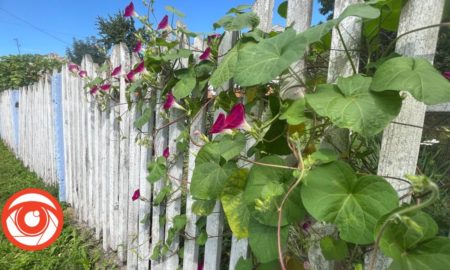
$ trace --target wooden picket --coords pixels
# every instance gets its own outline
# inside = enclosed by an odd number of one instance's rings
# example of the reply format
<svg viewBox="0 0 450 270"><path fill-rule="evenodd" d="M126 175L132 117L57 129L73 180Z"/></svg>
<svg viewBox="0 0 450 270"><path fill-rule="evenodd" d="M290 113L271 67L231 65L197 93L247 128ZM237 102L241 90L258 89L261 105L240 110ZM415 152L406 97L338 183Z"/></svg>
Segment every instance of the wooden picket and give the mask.
<svg viewBox="0 0 450 270"><path fill-rule="evenodd" d="M104 251L116 251L120 261L128 269L174 269L195 270L202 266L208 270L223 268L222 255L228 253L230 260L226 268L235 269L238 259L248 257L248 240L223 235L225 223L222 207L218 201L211 215L207 217L206 226L207 238L202 262L196 238L199 233L197 226L198 217L192 212L193 198L184 190L189 190L196 157L202 143L199 135L207 133L206 128L209 106L203 106L189 124L188 119L178 120L184 115L177 109L163 110L160 93L148 88L147 97L150 101L148 107L153 113L152 118L139 129L132 124L141 116L135 105L130 107L127 103L127 85L124 74L141 61L138 55L132 54L123 43L112 48L110 63L112 67L122 66L122 71L118 80L111 83L119 89L119 100L109 100L101 105L85 86L87 80L69 72L67 65L63 65L61 74L46 75L35 84L18 89L0 92L0 136L22 162L51 185L59 185L64 195L60 198L72 206L79 222L93 229L96 240L101 238ZM332 34L328 81L333 82L339 77L353 74L352 67L346 56L336 28ZM295 31L304 31L310 24L312 13L312 0L291 0L288 6L287 25L294 23ZM358 68L358 52L361 32L361 21L353 16L343 21L340 28L342 37L350 51L354 65ZM174 218L181 214L186 215L185 237L176 235L166 255L154 260L149 259L154 249L162 247L174 223ZM167 146L170 153L168 160L168 180L161 179L152 185L147 180L147 164L162 156ZM272 31L274 0L257 0L252 9L261 18L260 29L266 32ZM94 64L91 57L86 56L83 60L81 67L91 77L99 76L105 78L111 76ZM332 263L324 260L317 245L312 245L310 262L320 265L319 269L332 269ZM220 55L224 55L235 43L238 33L226 32L220 48ZM177 140L182 132L190 132L190 142L186 153L177 151ZM168 183L173 187L166 204L155 204L154 199ZM338 16L349 4L362 1L356 0L336 0L334 16ZM204 41L197 37L191 47L195 49L195 59L206 47ZM428 111L450 111L450 105L428 107ZM301 73L306 65L301 60L293 65L294 70ZM131 196L136 189L140 190L141 200L132 201ZM232 242L229 250L224 249L224 242ZM221 88L228 89L232 84L228 82ZM57 103L61 110L56 110ZM390 129L398 129L394 125Z"/></svg>

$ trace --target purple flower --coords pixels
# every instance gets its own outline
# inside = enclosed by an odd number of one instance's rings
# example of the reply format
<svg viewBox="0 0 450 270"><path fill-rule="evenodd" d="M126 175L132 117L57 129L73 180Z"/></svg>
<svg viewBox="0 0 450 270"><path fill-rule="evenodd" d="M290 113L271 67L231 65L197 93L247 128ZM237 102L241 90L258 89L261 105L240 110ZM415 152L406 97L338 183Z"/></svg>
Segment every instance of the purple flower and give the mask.
<svg viewBox="0 0 450 270"><path fill-rule="evenodd" d="M166 147L163 151L163 157L167 159L168 159L168 158L170 155L169 147Z"/></svg>
<svg viewBox="0 0 450 270"><path fill-rule="evenodd" d="M443 76L448 79L450 80L450 71L445 71L444 73L443 71Z"/></svg>
<svg viewBox="0 0 450 270"><path fill-rule="evenodd" d="M136 74L140 73L144 71L145 66L144 59L143 61L139 63L133 71Z"/></svg>
<svg viewBox="0 0 450 270"><path fill-rule="evenodd" d="M217 118L212 127L211 128L209 133L212 134L220 133L224 130L225 124L225 114L221 113L220 113Z"/></svg>
<svg viewBox="0 0 450 270"><path fill-rule="evenodd" d="M111 86L111 84L104 84L100 86L100 89L104 91L109 91L109 90Z"/></svg>
<svg viewBox="0 0 450 270"><path fill-rule="evenodd" d="M237 129L241 128L246 130L250 130L251 128L247 122L245 118L245 109L242 103L238 103L231 109L230 113L226 117L222 112L218 117L214 123L210 131L211 134L223 132L230 129Z"/></svg>
<svg viewBox="0 0 450 270"><path fill-rule="evenodd" d="M90 94L92 94L92 95L96 93L98 91L99 87L97 85L93 86L90 90Z"/></svg>
<svg viewBox="0 0 450 270"><path fill-rule="evenodd" d="M127 73L126 77L126 81L129 82L135 81L134 80L135 74L134 70L131 70L131 71Z"/></svg>
<svg viewBox="0 0 450 270"><path fill-rule="evenodd" d="M115 76L120 74L121 70L121 65L120 65L116 67L115 67L111 73L111 76Z"/></svg>
<svg viewBox="0 0 450 270"><path fill-rule="evenodd" d="M168 25L168 15L165 15L158 25L157 30L161 30L166 28Z"/></svg>
<svg viewBox="0 0 450 270"><path fill-rule="evenodd" d="M135 190L132 196L132 201L135 201L140 198L140 189L136 189L138 190Z"/></svg>
<svg viewBox="0 0 450 270"><path fill-rule="evenodd" d="M131 3L125 8L124 17L128 17L134 16L138 15L136 14L133 2L129 2Z"/></svg>
<svg viewBox="0 0 450 270"><path fill-rule="evenodd" d="M203 61L203 60L207 60L209 57L211 52L211 48L209 46L199 57L199 59Z"/></svg>
<svg viewBox="0 0 450 270"><path fill-rule="evenodd" d="M133 50L133 52L139 53L141 51L142 47L142 42L140 41L138 41Z"/></svg>
<svg viewBox="0 0 450 270"><path fill-rule="evenodd" d="M80 70L78 74L79 76L79 77L83 78L87 76L87 72L84 70Z"/></svg>
<svg viewBox="0 0 450 270"><path fill-rule="evenodd" d="M166 100L163 106L163 109L167 110L171 108L173 105L175 101L175 99L172 93L170 92L169 92L166 97Z"/></svg>
<svg viewBox="0 0 450 270"><path fill-rule="evenodd" d="M166 96L166 100L164 104L163 105L163 109L168 110L173 107L181 110L186 110L181 105L176 102L175 98L172 93L173 92L169 92Z"/></svg>
<svg viewBox="0 0 450 270"><path fill-rule="evenodd" d="M68 65L68 67L69 71L73 73L77 73L80 69L80 67L76 64L72 63Z"/></svg>

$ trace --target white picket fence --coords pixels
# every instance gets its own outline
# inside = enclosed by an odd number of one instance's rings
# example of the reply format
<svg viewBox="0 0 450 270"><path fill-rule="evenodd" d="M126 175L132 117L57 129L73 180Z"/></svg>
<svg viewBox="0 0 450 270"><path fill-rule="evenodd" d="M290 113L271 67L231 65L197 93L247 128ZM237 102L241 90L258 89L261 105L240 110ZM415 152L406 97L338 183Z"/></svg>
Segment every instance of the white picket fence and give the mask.
<svg viewBox="0 0 450 270"><path fill-rule="evenodd" d="M192 213L192 199L189 195L183 201L180 190L171 195L171 199L164 205L154 205L151 200L162 190L162 180L152 185L147 180L147 163L162 155L164 148L169 147L171 153L176 153L176 138L185 127L183 121L166 127L167 120L160 116L161 104L154 105L154 117L140 131L150 134L157 129L157 135L151 139L154 147L137 144L135 140L139 132L132 124L139 116L134 107L128 111L125 94L126 84L123 75L118 84L120 88L119 103L110 102L104 111L98 110L96 101L83 87L84 81L68 71L67 66L63 66L61 74L46 76L34 85L15 90L0 92L0 136L21 160L48 183L60 186L60 200L65 200L75 209L78 220L94 229L96 238L102 240L104 250L117 251L119 260L129 269L175 269L196 270L199 264L208 270L229 268L234 269L239 258L248 256L247 240L223 235L224 219L222 208L218 202L213 213L207 219L206 229L209 237L201 253L195 239L198 234L196 222L198 218ZM199 148L191 141L186 163L183 155L176 155L168 173L175 191L182 179L186 179L188 190L195 158ZM159 260L149 260L154 246L166 239L174 217L181 214L188 216L185 231L189 238L177 237L171 246L168 255ZM289 0L288 23L295 22L294 30L303 31L308 27L311 20L312 0ZM330 57L329 81L334 81L337 76L345 76L350 74L348 62L345 58L337 34L333 33L333 51ZM122 73L127 71L139 60L123 45L117 45L112 49L111 67L122 66ZM261 18L261 29L268 32L272 27L273 0L257 0L253 8ZM349 17L344 23L344 39L351 48L358 48L361 22ZM206 112L204 108L190 127L190 135L194 142L199 140L197 130L205 132ZM98 68L89 57L85 57L81 66L91 76L96 76ZM223 55L232 45L236 34L227 33L220 49ZM346 6L357 1L351 0L336 0L336 17ZM141 196L147 200L132 201L131 196L136 189L140 189ZM221 258L226 252L230 259L229 266L222 265ZM231 250L222 250L225 237L231 242ZM192 45L199 50L203 50L203 44L199 39ZM305 64L301 61L294 66L300 73ZM176 112L170 111L170 120L180 117ZM417 4L419 0L410 0L409 5ZM418 147L419 142L408 142ZM435 106L432 110L442 110ZM161 224L162 217L167 221ZM203 253L203 260L198 256Z"/></svg>

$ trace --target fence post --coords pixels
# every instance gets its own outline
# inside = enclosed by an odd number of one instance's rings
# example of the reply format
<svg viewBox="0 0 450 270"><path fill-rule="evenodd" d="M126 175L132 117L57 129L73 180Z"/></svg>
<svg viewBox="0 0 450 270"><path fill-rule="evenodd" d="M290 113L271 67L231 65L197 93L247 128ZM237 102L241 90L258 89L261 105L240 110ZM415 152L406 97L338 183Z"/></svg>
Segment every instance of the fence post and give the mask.
<svg viewBox="0 0 450 270"><path fill-rule="evenodd" d="M401 111L393 122L384 130L378 167L378 175L385 177L388 181L397 191L399 196L402 196L408 192L410 185L403 181L396 180L396 178L404 179L405 174L415 174L418 158L422 133L422 129L417 127L423 126L426 108L426 105L409 96L403 100ZM431 0L427 1L415 0L409 0L402 9L397 36L417 28L440 23L444 5L444 0ZM429 29L420 31L409 34L398 40L396 46L396 52L408 56L420 56L432 62L435 54L439 28L431 28ZM386 269L391 261L378 253L376 265L376 270ZM370 260L370 256L366 256L366 262ZM409 201L410 197L404 199Z"/></svg>
<svg viewBox="0 0 450 270"><path fill-rule="evenodd" d="M61 74L54 71L52 78L52 84L51 89L52 93L54 122L55 153L56 161L56 169L57 179L59 183L59 201L66 201L66 187L65 178L64 139L63 120L62 97L62 87Z"/></svg>
<svg viewBox="0 0 450 270"><path fill-rule="evenodd" d="M12 119L14 135L14 150L16 157L18 157L19 137L19 110L18 112L19 106L19 97L20 93L19 90L12 90L11 93L11 101L12 115Z"/></svg>

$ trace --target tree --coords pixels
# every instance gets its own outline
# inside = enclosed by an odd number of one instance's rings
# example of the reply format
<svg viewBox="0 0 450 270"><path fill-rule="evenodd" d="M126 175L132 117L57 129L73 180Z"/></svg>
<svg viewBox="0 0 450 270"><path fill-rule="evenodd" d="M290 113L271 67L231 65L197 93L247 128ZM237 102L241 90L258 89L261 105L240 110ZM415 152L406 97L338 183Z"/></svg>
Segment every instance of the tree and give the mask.
<svg viewBox="0 0 450 270"><path fill-rule="evenodd" d="M104 48L100 44L98 40L95 36L91 36L83 40L78 40L74 38L72 48L66 48L66 54L69 60L74 63L81 64L82 59L84 55L89 54L92 58L94 62L100 64L104 62L106 58L106 53Z"/></svg>
<svg viewBox="0 0 450 270"><path fill-rule="evenodd" d="M108 17L98 17L96 24L101 39L99 40L106 49L107 50L111 49L114 45L123 42L130 48L134 47L137 41L135 34L136 30L133 18L129 19L124 17L122 12L120 11L113 15L108 15Z"/></svg>
<svg viewBox="0 0 450 270"><path fill-rule="evenodd" d="M53 69L60 69L63 62L61 58L50 55L25 54L23 55L12 55L0 57L0 90L13 89L28 85L38 81L41 76L47 72L52 72Z"/></svg>

